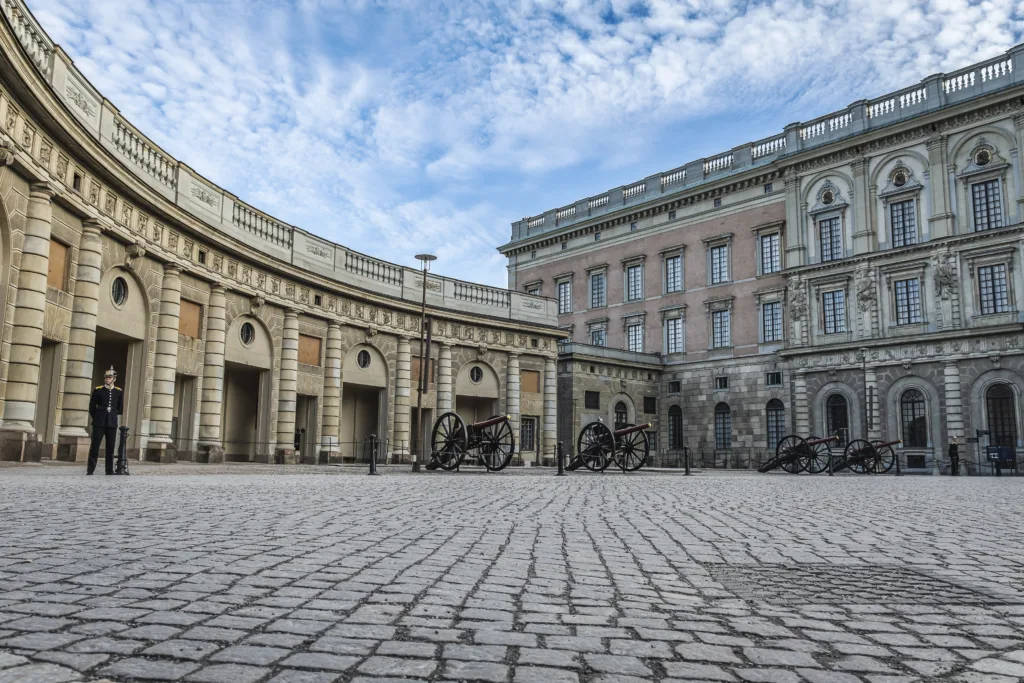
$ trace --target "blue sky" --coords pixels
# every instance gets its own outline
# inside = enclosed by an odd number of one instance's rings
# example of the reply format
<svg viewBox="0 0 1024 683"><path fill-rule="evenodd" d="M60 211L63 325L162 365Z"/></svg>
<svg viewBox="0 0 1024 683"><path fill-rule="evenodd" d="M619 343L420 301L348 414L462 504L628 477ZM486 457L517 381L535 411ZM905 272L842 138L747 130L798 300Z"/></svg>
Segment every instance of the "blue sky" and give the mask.
<svg viewBox="0 0 1024 683"><path fill-rule="evenodd" d="M437 272L460 278L504 286L506 261L493 248L508 240L510 222L777 132L787 123L804 120L1003 52L1021 40L1024 16L1014 0L835 0L821 1L513 0L504 4L471 0L290 0L28 0L37 19L99 90L131 121L167 151L213 181L278 218L372 255L415 266L414 253L438 253Z"/></svg>

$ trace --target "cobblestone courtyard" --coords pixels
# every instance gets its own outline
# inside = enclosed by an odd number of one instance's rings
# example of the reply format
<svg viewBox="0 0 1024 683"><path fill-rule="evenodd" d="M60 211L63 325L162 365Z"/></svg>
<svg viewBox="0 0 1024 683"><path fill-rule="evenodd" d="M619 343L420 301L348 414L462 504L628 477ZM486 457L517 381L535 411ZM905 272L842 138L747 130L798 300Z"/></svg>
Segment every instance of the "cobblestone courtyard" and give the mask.
<svg viewBox="0 0 1024 683"><path fill-rule="evenodd" d="M158 680L297 683L416 680L530 683L705 680L840 683L925 680L1008 681L1024 677L1024 542L1020 499L1024 478L802 477L762 475L578 475L560 478L544 474L368 476L336 469L241 467L140 467L133 478L83 477L79 468L0 468L0 580L0 683Z"/></svg>

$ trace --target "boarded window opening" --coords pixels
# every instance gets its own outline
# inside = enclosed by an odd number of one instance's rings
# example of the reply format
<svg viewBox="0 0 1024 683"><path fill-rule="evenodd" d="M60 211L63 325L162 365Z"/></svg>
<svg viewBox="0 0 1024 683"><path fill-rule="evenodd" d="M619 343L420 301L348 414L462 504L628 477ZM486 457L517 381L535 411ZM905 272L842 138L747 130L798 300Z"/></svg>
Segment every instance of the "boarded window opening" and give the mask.
<svg viewBox="0 0 1024 683"><path fill-rule="evenodd" d="M321 362L321 338L299 334L299 340L298 359L300 363L310 365L319 366Z"/></svg>
<svg viewBox="0 0 1024 683"><path fill-rule="evenodd" d="M184 336L194 338L200 338L202 306L196 303L182 299L180 302L179 325L179 333Z"/></svg>
<svg viewBox="0 0 1024 683"><path fill-rule="evenodd" d="M521 392L526 393L540 393L540 372L531 370L521 370L520 376Z"/></svg>
<svg viewBox="0 0 1024 683"><path fill-rule="evenodd" d="M414 389L419 385L420 379L420 364L421 360L418 356L411 359L411 369L410 386ZM428 387L434 382L435 359L429 359L428 365L428 374L427 379L428 383Z"/></svg>
<svg viewBox="0 0 1024 683"><path fill-rule="evenodd" d="M50 246L48 264L48 274L47 285L66 292L68 247L61 243L55 240L50 240Z"/></svg>

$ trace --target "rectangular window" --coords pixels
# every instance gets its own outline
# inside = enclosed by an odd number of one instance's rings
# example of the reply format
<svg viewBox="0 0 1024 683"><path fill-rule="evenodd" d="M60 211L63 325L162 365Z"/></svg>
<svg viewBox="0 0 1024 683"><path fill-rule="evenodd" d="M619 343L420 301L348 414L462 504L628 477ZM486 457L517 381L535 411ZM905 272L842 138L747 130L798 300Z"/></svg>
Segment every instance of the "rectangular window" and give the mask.
<svg viewBox="0 0 1024 683"><path fill-rule="evenodd" d="M521 432L520 445L521 451L536 451L535 441L536 433L536 418L522 418L521 425Z"/></svg>
<svg viewBox="0 0 1024 683"><path fill-rule="evenodd" d="M922 322L919 280L916 278L911 279L895 281L896 317L897 325L913 324Z"/></svg>
<svg viewBox="0 0 1024 683"><path fill-rule="evenodd" d="M48 286L64 291L66 291L67 284L67 267L68 247L58 241L51 239L50 241L47 282Z"/></svg>
<svg viewBox="0 0 1024 683"><path fill-rule="evenodd" d="M715 449L720 450L731 449L731 413L727 406L722 409L716 407L714 415L715 439Z"/></svg>
<svg viewBox="0 0 1024 683"><path fill-rule="evenodd" d="M983 315L988 314L1001 313L1009 310L1007 280L1005 263L996 265L979 267L978 271L981 309Z"/></svg>
<svg viewBox="0 0 1024 683"><path fill-rule="evenodd" d="M724 376L714 377L715 381L715 390L724 390L728 389L729 385L728 381L728 377Z"/></svg>
<svg viewBox="0 0 1024 683"><path fill-rule="evenodd" d="M711 284L717 284L727 282L729 278L728 271L728 248L725 244L720 246L712 247L710 251L711 265Z"/></svg>
<svg viewBox="0 0 1024 683"><path fill-rule="evenodd" d="M179 333L186 337L195 338L199 338L200 334L202 315L202 308L200 304L181 299L179 309Z"/></svg>
<svg viewBox="0 0 1024 683"><path fill-rule="evenodd" d="M641 324L632 324L627 327L627 348L629 351L641 353L643 352L643 328Z"/></svg>
<svg viewBox="0 0 1024 683"><path fill-rule="evenodd" d="M668 389L669 393L677 394L681 392L681 381L675 380L673 381L669 381L668 385Z"/></svg>
<svg viewBox="0 0 1024 683"><path fill-rule="evenodd" d="M765 194L769 194L773 192L773 183L766 183L764 186L764 192Z"/></svg>
<svg viewBox="0 0 1024 683"><path fill-rule="evenodd" d="M541 285L531 285L526 288L526 293L530 295L534 295L535 296L540 295L541 289Z"/></svg>
<svg viewBox="0 0 1024 683"><path fill-rule="evenodd" d="M771 387L776 387L782 385L782 372L767 372L766 375L766 386Z"/></svg>
<svg viewBox="0 0 1024 683"><path fill-rule="evenodd" d="M643 265L635 265L627 267L627 301L635 301L643 298Z"/></svg>
<svg viewBox="0 0 1024 683"><path fill-rule="evenodd" d="M522 393L540 393L540 372L533 370L520 370L520 389Z"/></svg>
<svg viewBox="0 0 1024 683"><path fill-rule="evenodd" d="M915 204L914 200L908 200L890 204L890 218L893 247L900 247L912 245L917 243L917 234Z"/></svg>
<svg viewBox="0 0 1024 683"><path fill-rule="evenodd" d="M321 338L299 334L298 363L318 366L321 362Z"/></svg>
<svg viewBox="0 0 1024 683"><path fill-rule="evenodd" d="M1000 181L996 179L979 183L971 184L972 194L975 231L979 231L1002 227L1002 209L1000 187Z"/></svg>
<svg viewBox="0 0 1024 683"><path fill-rule="evenodd" d="M767 446L772 449L776 448L779 442L785 435L785 428L784 409L781 402L773 400L766 410Z"/></svg>
<svg viewBox="0 0 1024 683"><path fill-rule="evenodd" d="M563 251L567 249L567 243L568 242L565 241L561 242L561 250L563 250Z"/></svg>
<svg viewBox="0 0 1024 683"><path fill-rule="evenodd" d="M822 294L822 303L825 334L846 333L845 316L845 294L844 290L829 291Z"/></svg>
<svg viewBox="0 0 1024 683"><path fill-rule="evenodd" d="M682 290L681 269L681 256L667 257L665 262L666 272L666 293L678 292Z"/></svg>
<svg viewBox="0 0 1024 683"><path fill-rule="evenodd" d="M606 328L595 328L590 331L591 345L603 347L607 345Z"/></svg>
<svg viewBox="0 0 1024 683"><path fill-rule="evenodd" d="M420 381L420 359L417 355L410 359L410 386L414 389L419 386ZM434 381L435 359L429 359L428 365L427 378L428 387Z"/></svg>
<svg viewBox="0 0 1024 683"><path fill-rule="evenodd" d="M781 271L780 238L780 233L760 236L761 252L761 262L762 274L769 274Z"/></svg>
<svg viewBox="0 0 1024 683"><path fill-rule="evenodd" d="M606 307L606 285L604 273L595 273L591 275L590 308Z"/></svg>
<svg viewBox="0 0 1024 683"><path fill-rule="evenodd" d="M571 293L571 281L558 282L557 288L558 312L560 314L566 314L572 312Z"/></svg>
<svg viewBox="0 0 1024 683"><path fill-rule="evenodd" d="M782 340L783 336L782 313L782 306L781 302L768 302L761 305L762 321L762 336L763 342L777 342Z"/></svg>
<svg viewBox="0 0 1024 683"><path fill-rule="evenodd" d="M584 401L586 410L600 410L599 392L593 391L585 391Z"/></svg>
<svg viewBox="0 0 1024 683"><path fill-rule="evenodd" d="M656 441L657 433L652 430L645 432L648 438L649 445L650 451L657 451L657 439Z"/></svg>
<svg viewBox="0 0 1024 683"><path fill-rule="evenodd" d="M653 414L657 413L657 397L644 397L643 404L643 410L645 414Z"/></svg>
<svg viewBox="0 0 1024 683"><path fill-rule="evenodd" d="M599 241L601 238L601 232L595 232L594 237L595 241Z"/></svg>
<svg viewBox="0 0 1024 683"><path fill-rule="evenodd" d="M713 348L722 348L731 346L730 311L715 311L712 314L713 336Z"/></svg>
<svg viewBox="0 0 1024 683"><path fill-rule="evenodd" d="M666 352L670 354L675 353L681 353L683 349L682 318L673 318L666 320L667 346Z"/></svg>
<svg viewBox="0 0 1024 683"><path fill-rule="evenodd" d="M842 240L841 219L837 217L819 220L819 233L821 249L821 261L825 262L842 258Z"/></svg>

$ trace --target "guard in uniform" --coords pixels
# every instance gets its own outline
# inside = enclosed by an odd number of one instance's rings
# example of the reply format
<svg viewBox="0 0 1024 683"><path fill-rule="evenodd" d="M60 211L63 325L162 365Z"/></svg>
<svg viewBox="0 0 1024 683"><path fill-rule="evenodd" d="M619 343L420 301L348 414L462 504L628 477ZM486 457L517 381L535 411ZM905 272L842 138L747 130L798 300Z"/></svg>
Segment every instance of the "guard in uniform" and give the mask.
<svg viewBox="0 0 1024 683"><path fill-rule="evenodd" d="M112 366L104 375L104 384L95 389L91 397L89 410L92 420L92 436L87 468L87 474L92 475L96 467L99 453L100 441L105 439L105 474L110 475L114 474L113 457L119 418L123 410L123 391L115 385L117 374Z"/></svg>

